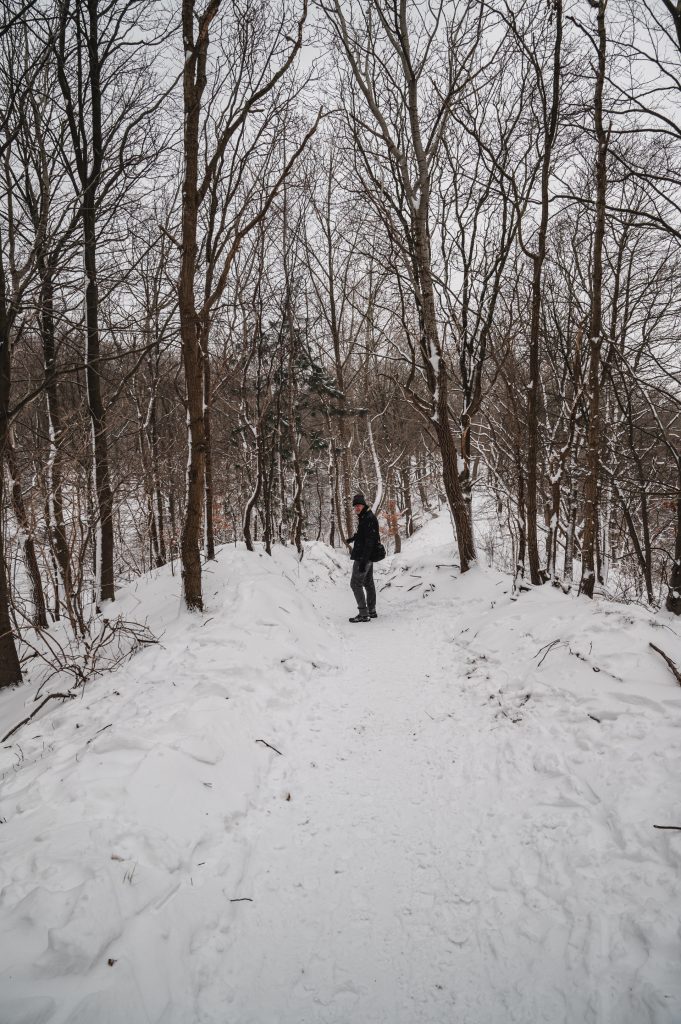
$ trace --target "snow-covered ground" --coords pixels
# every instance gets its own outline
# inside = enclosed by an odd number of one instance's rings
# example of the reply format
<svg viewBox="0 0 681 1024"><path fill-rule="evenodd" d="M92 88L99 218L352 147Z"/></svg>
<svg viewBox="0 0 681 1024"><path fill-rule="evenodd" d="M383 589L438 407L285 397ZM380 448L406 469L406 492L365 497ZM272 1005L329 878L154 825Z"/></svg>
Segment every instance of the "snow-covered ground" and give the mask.
<svg viewBox="0 0 681 1024"><path fill-rule="evenodd" d="M162 634L163 647L150 647L113 674L91 681L80 699L45 711L0 749L0 1021L4 1024L639 1024L681 1022L681 832L652 827L681 824L681 690L650 640L681 664L681 625L666 614L569 597L546 587L512 600L508 579L486 568L456 575L448 516L442 514L408 543L403 554L378 566L379 619L353 626L348 560L320 544L310 544L300 565L290 550L277 549L273 558L225 547L206 575L207 610L201 618L180 612L177 578L162 570L123 592L118 608ZM25 715L36 687L0 695L2 732Z"/></svg>

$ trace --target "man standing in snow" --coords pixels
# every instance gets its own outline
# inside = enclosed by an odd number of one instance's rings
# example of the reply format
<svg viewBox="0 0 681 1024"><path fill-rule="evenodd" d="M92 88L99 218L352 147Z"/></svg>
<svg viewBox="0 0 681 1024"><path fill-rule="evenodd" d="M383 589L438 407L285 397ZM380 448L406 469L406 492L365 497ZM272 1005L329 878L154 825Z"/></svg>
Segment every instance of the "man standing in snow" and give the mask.
<svg viewBox="0 0 681 1024"><path fill-rule="evenodd" d="M345 542L353 545L351 557L354 563L351 579L351 586L358 605L358 615L350 618L350 622L367 622L376 617L376 593L373 578L373 566L372 559L379 541L379 531L378 520L367 504L363 494L359 493L354 496L352 500L355 513L358 518L356 534Z"/></svg>

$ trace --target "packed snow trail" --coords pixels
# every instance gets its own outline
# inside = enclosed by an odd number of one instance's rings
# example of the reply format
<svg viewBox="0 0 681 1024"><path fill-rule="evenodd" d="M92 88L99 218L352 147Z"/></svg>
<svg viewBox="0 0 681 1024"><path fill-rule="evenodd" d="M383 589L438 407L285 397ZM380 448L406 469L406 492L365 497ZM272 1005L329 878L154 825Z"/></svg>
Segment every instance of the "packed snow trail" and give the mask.
<svg viewBox="0 0 681 1024"><path fill-rule="evenodd" d="M512 602L508 579L483 569L459 578L452 564L450 526L443 517L420 532L403 555L377 568L379 619L354 626L348 560L321 545L310 545L302 565L280 550L273 560L227 550L214 572L213 604L202 621L181 617L166 639L167 653L147 652L109 680L95 681L87 712L68 706L43 722L53 728L52 740L24 738L24 762L5 778L3 799L13 844L0 862L1 1024L564 1024L678 1024L681 1019L679 904L680 832L653 830L653 823L679 824L681 691L648 643L651 638L681 662L681 643L673 619L618 605L594 605L545 589ZM161 577L139 591L146 605L157 589L159 609L168 584Z"/></svg>
<svg viewBox="0 0 681 1024"><path fill-rule="evenodd" d="M463 599L435 608L437 590L424 577L434 566L408 573L380 594L379 619L365 626L342 623L353 602L345 589L318 592L317 608L343 631L343 662L339 673L319 680L312 703L290 736L279 736L286 757L275 762L266 817L251 820L258 837L242 886L253 902L241 905L217 988L202 992L202 1020L215 1021L224 1002L225 975L229 980L230 1020L242 1024L345 1024L445 1024L560 1024L640 1024L648 1020L681 1021L681 988L674 959L650 965L646 927L665 932L665 925L630 905L634 887L655 890L657 863L640 862L638 848L629 857L611 806L602 804L579 766L602 757L598 723L567 706L565 727L557 719L559 698L546 719L529 708L527 691L499 695L499 684L510 676L498 654L472 655L460 616L479 617L481 603L489 607L489 581L469 582ZM667 871L667 938L678 950L678 893L672 872ZM522 630L524 608L511 605L510 628ZM440 574L446 585L453 576L445 564ZM669 686L677 718L681 703Z"/></svg>

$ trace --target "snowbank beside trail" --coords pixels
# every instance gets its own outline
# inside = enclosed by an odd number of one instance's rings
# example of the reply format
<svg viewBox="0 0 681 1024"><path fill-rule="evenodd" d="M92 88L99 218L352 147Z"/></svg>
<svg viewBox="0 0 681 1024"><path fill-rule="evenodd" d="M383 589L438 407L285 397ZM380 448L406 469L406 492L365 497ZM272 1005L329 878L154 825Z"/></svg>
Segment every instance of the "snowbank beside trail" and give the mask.
<svg viewBox="0 0 681 1024"><path fill-rule="evenodd" d="M0 1021L4 1024L176 1021L188 1024L195 1019L194 998L205 944L219 948L224 937L213 931L216 909L248 896L240 882L249 849L240 832L274 760L285 750L301 705L318 672L333 672L339 652L305 594L336 566L332 553L302 569L291 549L277 549L274 557L226 548L204 570L205 614L192 616L180 610L179 581L167 568L121 591L114 610L129 618L147 622L162 644L146 649L117 672L90 681L79 699L41 713L0 750ZM29 711L35 688L28 684L0 698L3 733Z"/></svg>
<svg viewBox="0 0 681 1024"><path fill-rule="evenodd" d="M476 739L463 777L480 809L488 871L488 906L494 956L505 960L515 950L515 965L508 973L506 988L518 996L507 998L508 1020L616 1023L681 1022L681 886L681 831L654 826L681 826L681 689L652 643L681 665L681 624L669 614L601 600L591 601L545 586L512 598L509 578L479 567L461 578L453 564L448 522L442 517L422 533L400 558L394 558L388 593L397 588L412 607L428 604L428 618L439 626L442 646L462 668L454 686L462 685L476 706L466 727ZM554 996L534 1005L524 986L536 993L538 971L549 973ZM439 707L439 716L459 715L453 698ZM471 1021L498 1020L493 1016L471 1016Z"/></svg>

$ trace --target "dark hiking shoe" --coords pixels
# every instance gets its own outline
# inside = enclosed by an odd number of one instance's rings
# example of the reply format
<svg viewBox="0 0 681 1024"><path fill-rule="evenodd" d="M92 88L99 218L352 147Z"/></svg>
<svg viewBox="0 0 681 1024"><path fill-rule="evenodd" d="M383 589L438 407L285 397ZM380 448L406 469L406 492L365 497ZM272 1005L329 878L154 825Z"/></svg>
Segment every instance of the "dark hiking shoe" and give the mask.
<svg viewBox="0 0 681 1024"><path fill-rule="evenodd" d="M350 617L349 621L353 623L366 622L370 621L370 616L366 613L359 613L354 617Z"/></svg>
<svg viewBox="0 0 681 1024"><path fill-rule="evenodd" d="M377 613L375 609L369 611L369 617L373 619L373 618L377 618Z"/></svg>

